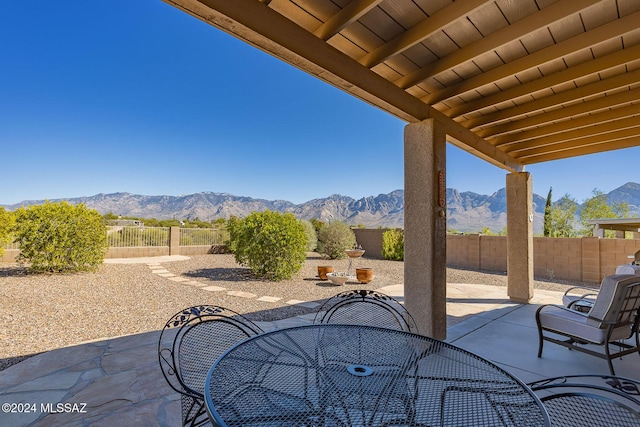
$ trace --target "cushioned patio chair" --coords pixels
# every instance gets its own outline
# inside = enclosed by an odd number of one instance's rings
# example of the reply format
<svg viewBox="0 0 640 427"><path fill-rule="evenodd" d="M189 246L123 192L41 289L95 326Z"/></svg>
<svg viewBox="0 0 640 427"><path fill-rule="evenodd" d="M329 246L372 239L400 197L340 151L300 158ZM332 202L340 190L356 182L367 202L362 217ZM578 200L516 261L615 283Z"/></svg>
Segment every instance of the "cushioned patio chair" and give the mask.
<svg viewBox="0 0 640 427"><path fill-rule="evenodd" d="M568 376L545 379L528 384L541 400L548 412L553 426L581 426L600 427L623 426L640 426L640 382L632 379L602 375L573 375Z"/></svg>
<svg viewBox="0 0 640 427"><path fill-rule="evenodd" d="M579 311L588 312L595 302L595 300L599 292L599 289L577 286L567 289L562 298L562 302L564 306Z"/></svg>
<svg viewBox="0 0 640 427"><path fill-rule="evenodd" d="M204 399L205 382L208 371L220 355L233 345L249 337L263 332L257 325L234 311L218 306L203 305L186 308L177 313L168 320L163 329L159 340L158 349L159 362L163 375L171 387L181 395L183 426L198 426L211 425L205 406Z"/></svg>
<svg viewBox="0 0 640 427"><path fill-rule="evenodd" d="M604 278L600 291L594 301L593 306L586 314L564 306L548 304L538 308L535 315L539 336L538 358L542 356L543 344L545 340L557 344L607 360L611 374L614 375L612 359L636 352L640 353L640 345L637 332L640 320L640 276L634 275L612 275ZM604 352L599 352L587 347L587 345L604 346ZM624 342L635 335L635 345ZM613 352L609 348L614 345L618 346L620 350ZM565 336L566 340L555 338L554 334Z"/></svg>
<svg viewBox="0 0 640 427"><path fill-rule="evenodd" d="M314 324L357 324L382 327L416 333L418 329L413 317L399 301L383 293L370 290L350 290L338 294L332 297L323 304L317 313L314 320Z"/></svg>

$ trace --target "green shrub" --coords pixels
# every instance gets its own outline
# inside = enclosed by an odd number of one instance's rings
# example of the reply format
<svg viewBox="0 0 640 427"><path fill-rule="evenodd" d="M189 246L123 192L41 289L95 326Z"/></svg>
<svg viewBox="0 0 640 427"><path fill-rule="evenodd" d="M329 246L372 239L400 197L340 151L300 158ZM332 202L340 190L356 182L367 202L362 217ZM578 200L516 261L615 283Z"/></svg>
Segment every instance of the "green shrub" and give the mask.
<svg viewBox="0 0 640 427"><path fill-rule="evenodd" d="M83 203L75 206L65 202L54 203L46 202L45 204L19 208L16 212L15 233L15 241L19 243L21 252L17 259L20 262L25 261L30 263L30 270L40 272L94 271L102 264L107 249L106 234L106 228L98 212L87 208Z"/></svg>
<svg viewBox="0 0 640 427"><path fill-rule="evenodd" d="M6 211L4 207L0 207L0 257L4 256L4 245L12 242L11 234L11 230L13 226L14 215L10 212Z"/></svg>
<svg viewBox="0 0 640 427"><path fill-rule="evenodd" d="M317 247L318 242L317 233L315 228L313 224L309 221L305 220L300 220L301 223L305 229L305 233L307 237L307 251L315 251Z"/></svg>
<svg viewBox="0 0 640 427"><path fill-rule="evenodd" d="M342 222L336 221L323 226L318 235L319 244L318 245L318 252L325 254L331 259L337 259L346 257L345 250L352 249L356 242L355 234L348 225Z"/></svg>
<svg viewBox="0 0 640 427"><path fill-rule="evenodd" d="M291 213L283 213L268 211L254 212L242 219L233 218L229 221L230 241L230 247L233 251L237 262L251 268L257 277L277 281L290 278L303 267L306 257L307 238L304 227Z"/></svg>
<svg viewBox="0 0 640 427"><path fill-rule="evenodd" d="M391 229L384 232L382 236L382 254L385 259L390 260L396 260L400 261L404 259L404 231L396 229Z"/></svg>

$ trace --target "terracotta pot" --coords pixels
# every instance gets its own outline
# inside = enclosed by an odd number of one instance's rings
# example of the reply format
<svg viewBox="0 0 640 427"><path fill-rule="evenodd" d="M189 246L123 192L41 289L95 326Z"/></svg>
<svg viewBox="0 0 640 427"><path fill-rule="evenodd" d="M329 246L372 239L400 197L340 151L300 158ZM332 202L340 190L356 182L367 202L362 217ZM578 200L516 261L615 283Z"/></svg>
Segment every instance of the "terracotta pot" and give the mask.
<svg viewBox="0 0 640 427"><path fill-rule="evenodd" d="M334 272L334 267L332 266L318 266L318 275L321 280L328 280L327 275L325 274Z"/></svg>
<svg viewBox="0 0 640 427"><path fill-rule="evenodd" d="M356 277L358 282L361 283L369 283L373 278L373 269L371 268L356 268Z"/></svg>

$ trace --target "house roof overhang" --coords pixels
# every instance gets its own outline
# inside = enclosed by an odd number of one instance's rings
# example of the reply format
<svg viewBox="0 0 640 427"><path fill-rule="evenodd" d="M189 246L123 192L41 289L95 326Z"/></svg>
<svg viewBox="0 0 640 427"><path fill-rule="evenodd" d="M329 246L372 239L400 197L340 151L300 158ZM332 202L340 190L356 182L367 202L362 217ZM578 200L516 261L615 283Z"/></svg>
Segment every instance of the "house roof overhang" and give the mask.
<svg viewBox="0 0 640 427"><path fill-rule="evenodd" d="M616 218L614 219L606 218L604 219L600 219L588 220L589 224L596 225L597 228L607 230L616 230L621 231L640 232L640 218Z"/></svg>
<svg viewBox="0 0 640 427"><path fill-rule="evenodd" d="M450 143L511 172L524 171L525 165L637 146L640 142L640 0L464 0L164 0L188 13L408 122L416 122L432 118L444 126Z"/></svg>

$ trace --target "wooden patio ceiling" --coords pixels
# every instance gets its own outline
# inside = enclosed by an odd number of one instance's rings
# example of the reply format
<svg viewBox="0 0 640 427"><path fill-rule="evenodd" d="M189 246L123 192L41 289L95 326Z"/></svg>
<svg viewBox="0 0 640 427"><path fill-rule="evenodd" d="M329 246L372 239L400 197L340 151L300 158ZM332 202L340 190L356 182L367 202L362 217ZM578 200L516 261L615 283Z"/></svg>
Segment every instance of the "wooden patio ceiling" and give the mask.
<svg viewBox="0 0 640 427"><path fill-rule="evenodd" d="M449 142L509 171L523 171L525 165L640 145L640 0L412 0L163 0L168 3L408 122L434 118L445 126Z"/></svg>

